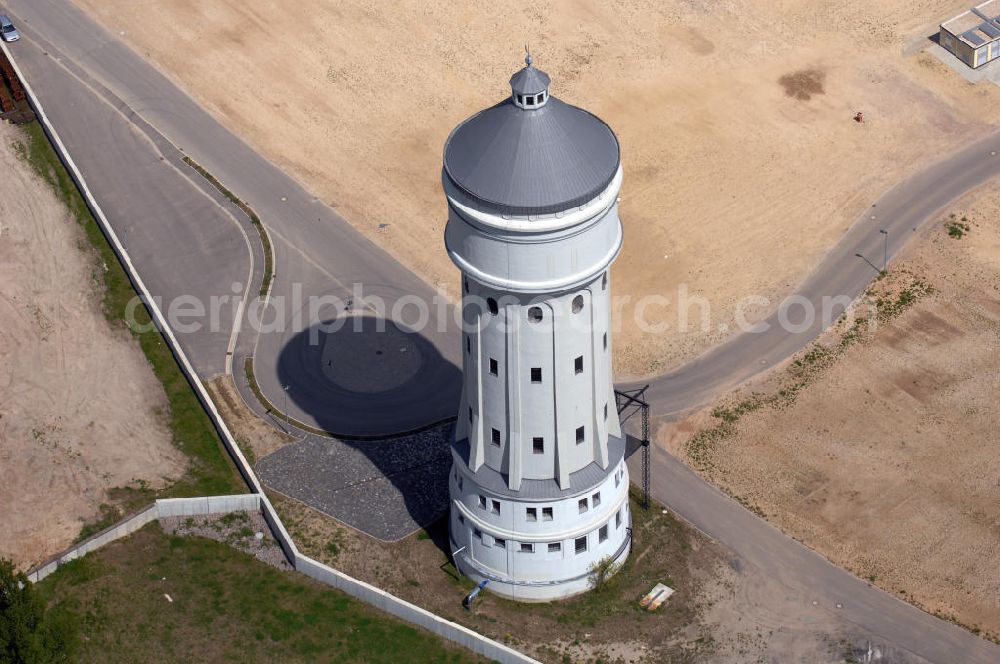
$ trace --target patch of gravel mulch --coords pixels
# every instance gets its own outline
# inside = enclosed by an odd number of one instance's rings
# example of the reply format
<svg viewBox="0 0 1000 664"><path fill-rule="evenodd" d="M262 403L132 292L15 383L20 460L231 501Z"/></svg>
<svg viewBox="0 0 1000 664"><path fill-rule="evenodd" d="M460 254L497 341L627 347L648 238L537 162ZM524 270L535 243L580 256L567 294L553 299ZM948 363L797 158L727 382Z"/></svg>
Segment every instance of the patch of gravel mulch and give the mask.
<svg viewBox="0 0 1000 664"><path fill-rule="evenodd" d="M162 529L169 535L198 536L222 542L240 551L253 556L265 563L282 570L292 570L291 566L286 559L280 546L273 537L262 515L258 512L233 512L228 514L215 514L203 516L179 517L166 517L159 520Z"/></svg>

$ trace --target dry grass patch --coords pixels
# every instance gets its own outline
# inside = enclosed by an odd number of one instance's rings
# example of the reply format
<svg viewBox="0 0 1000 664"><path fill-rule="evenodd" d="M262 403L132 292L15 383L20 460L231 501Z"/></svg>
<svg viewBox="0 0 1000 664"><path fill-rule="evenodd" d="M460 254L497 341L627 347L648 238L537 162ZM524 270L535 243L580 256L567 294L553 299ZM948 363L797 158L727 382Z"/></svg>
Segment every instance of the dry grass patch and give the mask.
<svg viewBox="0 0 1000 664"><path fill-rule="evenodd" d="M1000 637L1000 581L995 573L995 553L1000 547L995 516L1000 499L1000 439L996 419L996 399L1000 391L1000 268L1000 203L986 190L969 199L960 211L928 231L868 294L877 315L877 328L838 326L784 370L736 393L701 419L701 429L686 437L677 433L689 425L682 423L661 430L661 439L713 481L754 510L843 567L930 612L954 620L993 639ZM955 223L964 224L961 241L955 241Z"/></svg>

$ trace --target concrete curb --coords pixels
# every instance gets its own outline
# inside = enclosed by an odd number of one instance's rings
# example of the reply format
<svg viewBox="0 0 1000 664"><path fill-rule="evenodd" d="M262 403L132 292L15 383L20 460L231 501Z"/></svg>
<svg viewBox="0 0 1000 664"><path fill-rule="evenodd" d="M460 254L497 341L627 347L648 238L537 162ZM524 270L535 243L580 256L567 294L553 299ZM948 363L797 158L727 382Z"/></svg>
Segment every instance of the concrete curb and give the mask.
<svg viewBox="0 0 1000 664"><path fill-rule="evenodd" d="M0 43L23 87L41 125L82 194L87 204L116 253L134 287L149 310L156 324L212 421L243 478L253 492L252 499L259 501L260 510L287 558L299 572L339 589L355 598L503 664L540 664L536 661L504 645L331 568L300 553L265 493L258 479L243 454L132 262L131 258L115 232L72 158L5 43ZM56 570L60 562L66 562L137 530L159 516L159 500L156 505L71 550L58 559L33 572L36 580ZM172 499L173 500L211 502L213 498ZM171 503L179 509L181 505L194 509L194 503Z"/></svg>

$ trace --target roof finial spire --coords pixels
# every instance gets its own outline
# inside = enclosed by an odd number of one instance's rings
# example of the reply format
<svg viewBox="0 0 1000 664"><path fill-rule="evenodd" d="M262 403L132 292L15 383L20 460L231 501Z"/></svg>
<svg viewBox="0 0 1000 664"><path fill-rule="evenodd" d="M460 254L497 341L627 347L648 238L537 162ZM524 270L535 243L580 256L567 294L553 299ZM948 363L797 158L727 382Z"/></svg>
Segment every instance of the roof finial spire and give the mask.
<svg viewBox="0 0 1000 664"><path fill-rule="evenodd" d="M531 67L533 63L533 59L530 53L530 49L528 44L525 44L525 48L526 54L525 59L525 63L527 67Z"/></svg>

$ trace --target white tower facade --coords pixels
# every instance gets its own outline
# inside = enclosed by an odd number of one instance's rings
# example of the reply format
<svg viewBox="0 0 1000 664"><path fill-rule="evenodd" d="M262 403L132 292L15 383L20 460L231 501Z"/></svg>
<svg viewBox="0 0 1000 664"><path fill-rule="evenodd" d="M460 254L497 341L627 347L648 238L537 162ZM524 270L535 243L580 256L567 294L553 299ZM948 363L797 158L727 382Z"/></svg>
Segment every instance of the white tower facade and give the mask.
<svg viewBox="0 0 1000 664"><path fill-rule="evenodd" d="M453 449L453 468L449 482L451 546L462 573L476 580L490 579L487 589L516 600L547 601L587 591L592 564L607 557L621 563L629 553L631 536L625 447L612 384L610 266L622 247L622 230L617 203L622 177L618 142L610 128L594 115L549 96L549 76L533 67L529 56L524 67L511 78L512 96L466 120L451 133L445 148L443 185L450 209L445 238L448 253L462 273L464 384Z"/></svg>

